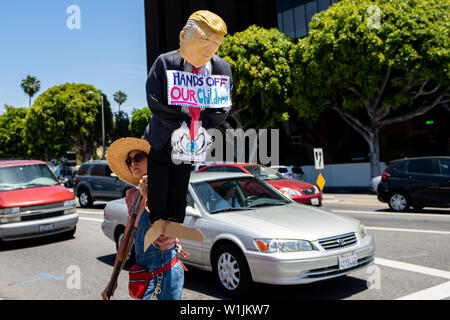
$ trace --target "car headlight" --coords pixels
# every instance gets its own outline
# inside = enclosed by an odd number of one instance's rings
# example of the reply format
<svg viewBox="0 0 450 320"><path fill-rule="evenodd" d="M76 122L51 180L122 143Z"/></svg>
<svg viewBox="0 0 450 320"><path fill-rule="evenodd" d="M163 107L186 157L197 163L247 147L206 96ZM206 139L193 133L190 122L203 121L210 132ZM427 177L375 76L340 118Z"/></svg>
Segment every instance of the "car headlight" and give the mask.
<svg viewBox="0 0 450 320"><path fill-rule="evenodd" d="M363 224L360 224L358 228L358 232L360 236L361 239L365 237L367 234L367 233Z"/></svg>
<svg viewBox="0 0 450 320"><path fill-rule="evenodd" d="M283 188L279 189L279 191L286 195L293 196L293 195L300 196L303 194L298 190L293 189L285 187L286 188Z"/></svg>
<svg viewBox="0 0 450 320"><path fill-rule="evenodd" d="M277 252L296 252L311 251L315 250L314 246L308 241L302 240L291 240L269 239L255 239L254 241L257 248L260 252L272 253Z"/></svg>
<svg viewBox="0 0 450 320"><path fill-rule="evenodd" d="M71 200L67 201L64 201L64 207L70 207L75 206L75 200Z"/></svg>
<svg viewBox="0 0 450 320"><path fill-rule="evenodd" d="M11 214L15 214L20 213L20 207L16 207L12 208L0 209L0 214L5 214L3 215Z"/></svg>

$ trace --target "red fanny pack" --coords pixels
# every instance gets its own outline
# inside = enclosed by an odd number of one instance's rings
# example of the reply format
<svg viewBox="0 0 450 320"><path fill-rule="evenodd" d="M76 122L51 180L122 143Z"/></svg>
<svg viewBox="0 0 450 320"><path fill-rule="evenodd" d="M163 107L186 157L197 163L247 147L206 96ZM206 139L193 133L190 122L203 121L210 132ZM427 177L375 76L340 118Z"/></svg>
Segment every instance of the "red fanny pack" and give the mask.
<svg viewBox="0 0 450 320"><path fill-rule="evenodd" d="M145 268L137 264L130 267L129 272L129 285L128 287L130 296L135 299L142 299L148 287L150 280L158 275L163 273L167 271L171 268L178 262L178 258L175 256L169 263L158 269L152 272L148 273Z"/></svg>

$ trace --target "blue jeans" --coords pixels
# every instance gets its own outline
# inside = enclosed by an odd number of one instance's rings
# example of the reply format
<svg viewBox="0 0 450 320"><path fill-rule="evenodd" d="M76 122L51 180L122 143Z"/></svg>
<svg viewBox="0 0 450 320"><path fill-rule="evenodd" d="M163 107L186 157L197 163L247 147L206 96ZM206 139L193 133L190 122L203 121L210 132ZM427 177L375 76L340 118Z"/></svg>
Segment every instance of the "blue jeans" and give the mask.
<svg viewBox="0 0 450 320"><path fill-rule="evenodd" d="M157 270L170 262L176 255L175 246L168 250L162 250L152 244L144 253L144 238L146 233L150 226L149 214L147 210L144 210L139 220L138 226L137 230L133 228L133 234L135 241L136 264L140 265L150 272ZM178 261L173 267L164 273L150 280L149 285L142 300L150 300L153 294L159 279L161 282L161 291L157 296L158 300L181 300L182 290L184 283L184 271Z"/></svg>

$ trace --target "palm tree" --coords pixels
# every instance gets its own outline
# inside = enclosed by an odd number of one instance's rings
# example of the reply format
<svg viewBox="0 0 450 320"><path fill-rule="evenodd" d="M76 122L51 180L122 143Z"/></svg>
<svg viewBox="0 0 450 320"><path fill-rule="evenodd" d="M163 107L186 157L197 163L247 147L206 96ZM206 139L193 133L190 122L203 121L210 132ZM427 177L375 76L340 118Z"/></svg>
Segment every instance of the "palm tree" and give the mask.
<svg viewBox="0 0 450 320"><path fill-rule="evenodd" d="M113 97L115 101L119 104L119 114L120 112L120 107L127 99L127 95L123 92L119 90L115 93L114 93Z"/></svg>
<svg viewBox="0 0 450 320"><path fill-rule="evenodd" d="M26 78L22 80L21 86L26 94L29 95L29 106L31 106L31 99L34 95L36 93L40 90L40 81L35 77L33 77L29 75L28 74Z"/></svg>

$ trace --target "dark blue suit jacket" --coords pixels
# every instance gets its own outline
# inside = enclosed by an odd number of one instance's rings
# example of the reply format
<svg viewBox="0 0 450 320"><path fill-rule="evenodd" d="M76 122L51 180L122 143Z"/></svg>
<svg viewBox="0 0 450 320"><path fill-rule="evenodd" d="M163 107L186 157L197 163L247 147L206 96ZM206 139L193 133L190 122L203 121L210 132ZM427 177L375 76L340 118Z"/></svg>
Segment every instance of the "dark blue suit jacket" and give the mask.
<svg viewBox="0 0 450 320"><path fill-rule="evenodd" d="M174 130L178 129L184 120L190 127L190 116L181 111L181 107L178 106L168 105L167 92L167 83L166 70L175 70L184 71L184 60L178 51L173 51L160 55L154 63L149 73L146 84L147 102L152 113L152 117L148 126L145 132L145 136L154 150L161 150L166 145ZM227 117L231 109L230 107L227 112L222 109L207 109L201 112L199 119L206 130L219 126ZM231 81L231 89L233 84L232 79L232 75L230 65L225 61L216 55L211 59L212 75L226 75L230 77Z"/></svg>

